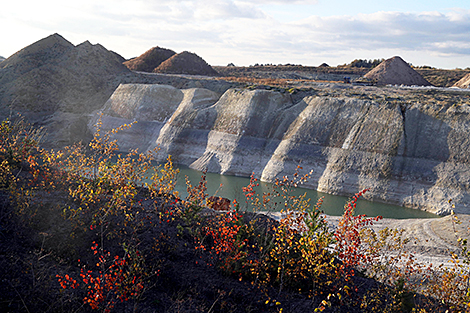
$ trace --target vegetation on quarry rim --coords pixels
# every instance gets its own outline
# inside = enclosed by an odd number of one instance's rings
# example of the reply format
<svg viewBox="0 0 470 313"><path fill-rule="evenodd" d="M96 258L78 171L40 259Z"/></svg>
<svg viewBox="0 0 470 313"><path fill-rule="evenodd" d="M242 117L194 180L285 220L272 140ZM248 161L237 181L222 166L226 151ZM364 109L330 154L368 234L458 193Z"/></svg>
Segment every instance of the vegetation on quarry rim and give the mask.
<svg viewBox="0 0 470 313"><path fill-rule="evenodd" d="M321 200L314 205L304 196L292 196L291 191L309 178L294 173L292 178L285 177L275 182L272 191L257 195L253 188L258 182L254 176L243 190L245 201L266 212L277 202L283 203L285 216L278 222L254 213L241 212L235 200L229 211L219 212L206 208L212 205L206 192L205 175L195 186L187 180L188 196L181 200L174 191L176 172L170 157L165 165L157 169L152 177L146 177L153 160L153 152L141 153L134 151L111 162L118 143L111 140L111 135L132 125L124 125L107 133L101 133L99 122L93 139L88 146L78 144L56 151L41 150L38 144L43 133L20 119L2 121L0 128L0 185L1 189L0 234L0 276L2 280L0 308L19 312L85 312L89 311L116 312L353 312L369 311L406 312L467 311L470 303L470 293L468 265L470 258L466 240L460 240L461 255L450 255L454 265L448 268L427 266L419 263L403 247L410 238L403 238L401 230L387 229L375 233L369 226L379 219L354 214L357 200L365 191L358 192L345 206L344 213L335 229L331 229L320 214Z"/></svg>

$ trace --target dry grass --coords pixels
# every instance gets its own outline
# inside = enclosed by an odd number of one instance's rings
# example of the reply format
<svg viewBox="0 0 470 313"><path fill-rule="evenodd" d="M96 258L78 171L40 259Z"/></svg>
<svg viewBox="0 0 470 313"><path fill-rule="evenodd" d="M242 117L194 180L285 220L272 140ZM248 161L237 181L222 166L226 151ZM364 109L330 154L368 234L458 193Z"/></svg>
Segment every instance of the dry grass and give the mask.
<svg viewBox="0 0 470 313"><path fill-rule="evenodd" d="M287 87L293 83L307 83L314 80L306 80L284 79L281 77L287 73L296 73L300 74L305 73L318 73L334 75L355 75L361 76L367 73L371 69L342 66L334 67L312 67L297 65L285 66L267 65L263 66L235 67L233 66L228 67L220 66L214 67L225 80L248 83ZM439 87L450 87L467 74L470 73L470 70L465 70L457 69L453 70L420 68L414 68L416 71L434 86ZM333 82L336 80L323 80ZM319 80L314 81L319 83Z"/></svg>
<svg viewBox="0 0 470 313"><path fill-rule="evenodd" d="M470 73L470 70L461 70L457 69L453 70L435 69L414 69L433 85L437 87L451 87L459 80L467 74Z"/></svg>

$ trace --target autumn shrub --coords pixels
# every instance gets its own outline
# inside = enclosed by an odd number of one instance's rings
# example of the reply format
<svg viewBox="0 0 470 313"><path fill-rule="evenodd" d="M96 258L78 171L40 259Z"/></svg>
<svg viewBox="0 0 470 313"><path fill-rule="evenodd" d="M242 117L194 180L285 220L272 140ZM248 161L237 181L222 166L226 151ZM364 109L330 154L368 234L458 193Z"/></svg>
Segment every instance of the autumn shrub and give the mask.
<svg viewBox="0 0 470 313"><path fill-rule="evenodd" d="M247 198L254 207L266 211L272 203L276 204L281 203L283 207L282 216L278 224L272 228L258 252L259 257L251 269L258 284L266 286L277 286L280 292L284 289L295 290L324 299L318 307L320 312L330 305L350 305L370 309L374 308L389 311L410 311L415 307L414 296L420 290L423 283L428 277L429 268L415 261L414 256L406 250L405 246L409 239L403 237L403 230L385 228L377 232L370 227L382 218L355 214L357 201L367 190L360 191L345 205L344 212L333 232L321 216L321 199L312 209L308 199L303 196L292 196L292 190L308 179L307 175L300 177L296 173L293 179L284 178L274 183L274 190L260 196L255 193L254 188L257 184L256 179L252 178L249 185L244 189ZM363 287L354 279L357 275L374 279L377 283L375 287L360 295L358 289Z"/></svg>
<svg viewBox="0 0 470 313"><path fill-rule="evenodd" d="M132 151L124 156L114 154L118 151L117 141L110 139L111 135L120 130L130 127L130 125L125 125L104 134L101 133L101 123L99 120L95 135L87 148L79 144L69 147L57 152L47 152L43 159L58 170L56 175L68 189L69 196L76 202L78 208L69 208L64 212L68 217L76 220L79 225L88 222L80 219L90 216L93 225L102 225L109 215L121 214L130 220L136 212L133 212L133 200L138 191L138 186L143 184L143 180L147 177L147 172L151 166L152 157L151 153L142 154Z"/></svg>
<svg viewBox="0 0 470 313"><path fill-rule="evenodd" d="M7 192L17 214L21 215L24 219L29 220L30 216L35 214L34 209L29 205L34 194L34 185L32 181L28 182L20 181L19 176L22 172L32 171L36 171L38 165L36 160L40 155L42 150L38 146L44 135L44 130L41 128L35 128L19 115L14 120L9 119L3 120L0 125L0 189Z"/></svg>
<svg viewBox="0 0 470 313"><path fill-rule="evenodd" d="M158 166L152 169L153 173L150 178L151 183L145 183L144 186L149 190L151 198L160 197L164 197L167 199L176 199L179 195L175 188L179 171L174 165L171 155L169 155L166 163L162 166L164 167Z"/></svg>
<svg viewBox="0 0 470 313"><path fill-rule="evenodd" d="M376 231L370 227L375 222L379 221L382 217L369 218L363 215L354 215L358 197L368 190L364 190L353 197L348 203L335 231L335 249L338 258L341 262L338 268L340 274L344 279L345 284L343 288L348 287L348 294L352 295L351 290L357 295L355 300L363 310L379 310L385 312L410 312L419 308L416 302L416 295L423 290L423 284L428 281L432 265L428 265L418 262L413 254L408 249L406 245L410 242L410 238L403 237L404 229L391 229L387 227ZM375 287L369 289L358 298L358 285L350 285L349 281L357 274L372 279L376 282Z"/></svg>
<svg viewBox="0 0 470 313"><path fill-rule="evenodd" d="M25 161L31 160L32 156L37 150L40 142L44 135L44 130L41 128L35 128L27 122L20 115L14 120L7 119L2 121L0 125L0 156L4 165L3 161L7 162L9 166L20 167Z"/></svg>
<svg viewBox="0 0 470 313"><path fill-rule="evenodd" d="M362 309L376 310L380 309L386 312L410 312L418 307L416 304L415 297L422 289L422 285L429 277L430 266L416 261L413 253L409 252L406 246L409 243L410 239L403 236L404 229L391 229L386 227L377 232L369 228L361 229L360 236L364 247L369 258L363 264L359 264L357 269L361 274L373 279L379 283L376 289L368 291L363 297L361 304Z"/></svg>
<svg viewBox="0 0 470 313"><path fill-rule="evenodd" d="M238 277L239 279L246 278L249 268L247 265L249 254L249 225L245 224L243 219L243 215L235 210L218 214L207 220L201 228L198 235L198 244L195 249L209 252L214 263L224 272L228 275L232 275Z"/></svg>
<svg viewBox="0 0 470 313"><path fill-rule="evenodd" d="M194 206L201 207L206 205L208 196L207 191L207 187L206 172L205 170L202 174L198 184L193 186L191 182L187 176L185 178L186 187L188 195L185 200L186 206Z"/></svg>
<svg viewBox="0 0 470 313"><path fill-rule="evenodd" d="M173 213L169 207L177 205L178 194L174 189L178 170L174 168L170 155L163 166L155 166L154 151L143 153L132 150L124 156L118 153L118 146L116 140L112 140L112 135L133 125L124 125L103 134L101 130L101 123L99 119L94 137L87 147L80 145L75 145L56 152L52 151L45 153L44 159L55 171L53 177L61 181L54 184L67 191L70 198L76 205L64 208L64 217L72 221L84 231L96 233L99 241L99 250L97 243L93 243L94 254L98 253L99 260L97 264L98 271L82 268L81 279L83 283L67 284L61 287L81 287L89 291L83 299L93 309L108 311L112 309L117 299L121 301L138 298L145 288L146 271L156 271L154 266L147 268L143 257L138 250L139 236L145 223L146 208L141 203L150 201L154 203L150 206L159 219L169 222ZM113 256L106 252L105 245L111 245L112 238L125 249L125 257ZM61 275L58 279L63 283L66 276Z"/></svg>
<svg viewBox="0 0 470 313"><path fill-rule="evenodd" d="M285 288L301 291L313 296L327 291L332 283L331 277L334 267L334 255L327 249L332 242L333 238L326 223L320 215L321 201L312 207L305 195L293 196L292 190L303 183L308 179L308 175L300 176L296 172L292 179L285 177L274 182L273 198L269 201L282 204L283 208L281 212L282 216L279 222L272 230L272 236L269 244L262 249L266 251L259 263L257 274L260 281L265 284L272 284L278 286L280 292ZM266 198L262 201L266 203Z"/></svg>
<svg viewBox="0 0 470 313"><path fill-rule="evenodd" d="M63 289L77 289L81 287L86 290L86 294L83 298L83 303L94 310L99 310L105 312L111 312L117 302L135 301L141 296L144 289L144 282L146 274L144 260L139 251L132 247L124 246L125 253L123 257L116 256L112 257L110 253L99 247L97 243L93 241L91 249L98 260L94 271L88 267L82 265L79 277L73 278L70 274L61 275L57 274L56 276L60 285Z"/></svg>
<svg viewBox="0 0 470 313"><path fill-rule="evenodd" d="M331 277L334 273L334 254L327 249L333 240L333 236L329 230L327 224L320 214L321 200L313 207L305 195L297 196L292 195L292 190L307 180L308 175L302 176L296 173L292 179L285 177L275 181L271 190L260 195L256 193L257 181L252 175L249 185L243 189L247 202L257 211L266 212L281 204L283 208L282 217L277 223L262 223L259 218L248 218L249 212L241 213L236 210L218 214L210 219L201 230L199 249L207 250L214 255L214 261L225 273L250 281L254 285L266 291L274 285L280 294L285 290L290 292L294 291L303 293L313 297L326 292L333 286Z"/></svg>
<svg viewBox="0 0 470 313"><path fill-rule="evenodd" d="M366 250L362 242L360 233L363 231L364 227L371 225L374 221L378 221L382 217L369 218L364 215L354 215L357 199L367 190L364 190L355 195L345 206L343 214L334 233L335 239L335 251L342 262L339 268L340 274L344 277L345 281L348 281L350 277L354 275L357 267L363 263L371 263L375 251Z"/></svg>
<svg viewBox="0 0 470 313"><path fill-rule="evenodd" d="M41 259L50 255L60 259L73 257L77 252L84 253L84 247L93 239L100 244L93 244L97 265L94 270L89 256L84 262L80 279L73 272L58 274L57 281L61 287L75 291L79 289L86 292L82 297L84 303L89 304L91 309L110 311L117 301L136 300L144 290L148 280L146 272L158 272L155 264L147 267L143 256L139 251L139 234L143 226L143 215L148 216L142 203L150 201L154 203L153 208L172 205L166 200L177 197L174 187L178 170L174 168L170 155L166 164L162 166L154 166L153 152L141 153L134 151L124 155L118 154L117 142L111 138L117 132L133 125L125 125L105 133L101 131L101 121L97 122L97 130L93 139L88 146L76 144L57 151L42 150L37 147L41 133L22 120L11 123L7 120L2 123L0 129L0 156L1 160L0 175L0 188L10 194L12 206L23 217L34 220L33 231L40 231L46 227L44 237L49 236L57 240L57 248L47 244L47 254L43 252L44 241L41 247ZM67 292L67 303L80 296L79 292ZM44 200L55 196L57 201L48 201L47 205ZM119 246L125 249L124 255L118 254ZM2 210L1 217L10 219ZM106 251L106 247L111 248L113 255ZM55 229L51 230L51 222L55 223ZM55 215L62 211L62 218ZM69 229L69 222L74 226ZM65 235L70 238L57 237ZM77 233L81 233L78 241ZM65 240L70 242L64 246ZM69 253L63 254L67 248ZM68 197L63 198L64 192Z"/></svg>
<svg viewBox="0 0 470 313"><path fill-rule="evenodd" d="M266 292L273 287L277 288L279 294L286 292L299 292L315 299L326 299L317 307L320 311L335 302L352 304L348 297L355 300L354 304L359 306L362 299L354 296L358 289L353 280L357 270L370 271L367 275L375 275L372 269L375 265L376 276L378 276L380 253L385 241L390 235L382 234L382 247L376 237L368 242L368 235L376 236L369 226L381 217L369 218L363 215L355 216L354 211L357 200L365 191L359 193L346 204L344 214L333 232L321 214L322 198L313 206L305 195L294 196L292 191L308 179L308 174L303 176L295 173L293 178L284 177L275 181L271 190L267 191L260 195L255 190L259 184L252 174L248 187L243 188L247 203L257 212L268 213L281 206L281 217L278 222L270 224L261 223L256 219L247 219L248 212L242 213L235 210L210 217L199 234L199 244L197 248L211 252L215 264L225 273L249 281ZM398 283L401 277L394 279L389 276L389 283L396 283L397 297L402 297L404 287Z"/></svg>

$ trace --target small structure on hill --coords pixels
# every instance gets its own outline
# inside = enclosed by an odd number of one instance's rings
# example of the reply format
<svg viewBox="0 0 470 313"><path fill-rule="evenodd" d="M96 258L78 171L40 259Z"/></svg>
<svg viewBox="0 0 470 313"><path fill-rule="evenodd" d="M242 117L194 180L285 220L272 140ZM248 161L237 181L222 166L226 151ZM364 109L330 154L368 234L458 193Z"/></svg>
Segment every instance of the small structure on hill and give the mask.
<svg viewBox="0 0 470 313"><path fill-rule="evenodd" d="M218 72L213 69L207 62L197 55L187 51L183 52L175 55L163 62L153 71L154 73L177 74L203 75L208 76L213 76L218 75Z"/></svg>
<svg viewBox="0 0 470 313"><path fill-rule="evenodd" d="M157 47L152 48L147 51L143 54L138 57L134 58L123 63L126 66L131 70L136 71L151 72L160 65L160 64L176 54L177 53L169 49L162 48L157 46Z"/></svg>
<svg viewBox="0 0 470 313"><path fill-rule="evenodd" d="M466 75L454 84L452 87L456 87L464 89L466 89L470 88L470 73Z"/></svg>
<svg viewBox="0 0 470 313"><path fill-rule="evenodd" d="M422 86L430 86L431 84L426 80L418 73L413 69L399 56L395 56L382 62L376 67L363 76L364 79L376 82L377 85L390 85Z"/></svg>

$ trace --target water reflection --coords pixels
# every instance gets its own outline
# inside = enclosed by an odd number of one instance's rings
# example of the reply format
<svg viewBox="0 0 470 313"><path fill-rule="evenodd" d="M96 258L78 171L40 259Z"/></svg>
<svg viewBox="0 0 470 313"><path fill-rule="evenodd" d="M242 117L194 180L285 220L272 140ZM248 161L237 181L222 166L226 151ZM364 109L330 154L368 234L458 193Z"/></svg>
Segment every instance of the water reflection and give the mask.
<svg viewBox="0 0 470 313"><path fill-rule="evenodd" d="M241 177L220 175L212 173L207 173L207 180L208 194L212 195L216 193L219 196L227 198L231 200L236 199L241 205L242 209L246 209L245 197L241 189L249 184L249 179ZM399 219L408 218L434 218L439 216L433 214L413 209L406 208L394 205L372 202L361 199L357 203L356 214L365 214L369 216L376 216L380 215L386 218L395 218ZM294 191L294 195L298 195L307 193L307 198L311 199L312 205L314 205L320 197L324 197L322 209L327 215L340 216L343 212L343 208L348 199L347 197L330 195L308 189L298 188ZM188 176L193 186L198 183L202 173L183 166L179 166L180 172L176 189L179 191L182 198L186 197L187 193L184 176ZM260 195L265 191L267 192L271 190L271 184L264 183L260 183L260 186L256 190Z"/></svg>

